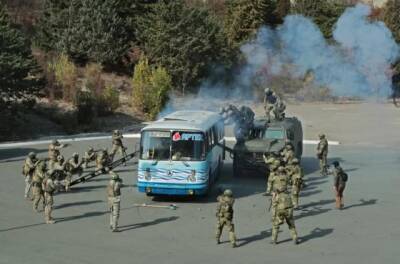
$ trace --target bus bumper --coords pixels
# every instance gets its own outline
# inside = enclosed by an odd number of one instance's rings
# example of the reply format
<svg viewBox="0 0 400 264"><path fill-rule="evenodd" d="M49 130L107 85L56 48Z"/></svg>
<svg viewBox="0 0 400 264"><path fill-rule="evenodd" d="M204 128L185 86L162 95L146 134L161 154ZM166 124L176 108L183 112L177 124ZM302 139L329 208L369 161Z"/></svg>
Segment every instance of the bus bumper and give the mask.
<svg viewBox="0 0 400 264"><path fill-rule="evenodd" d="M137 184L139 192L150 194L173 195L203 195L207 193L208 189L208 183L194 184L184 184L180 185L174 184L152 183L148 183L138 182Z"/></svg>

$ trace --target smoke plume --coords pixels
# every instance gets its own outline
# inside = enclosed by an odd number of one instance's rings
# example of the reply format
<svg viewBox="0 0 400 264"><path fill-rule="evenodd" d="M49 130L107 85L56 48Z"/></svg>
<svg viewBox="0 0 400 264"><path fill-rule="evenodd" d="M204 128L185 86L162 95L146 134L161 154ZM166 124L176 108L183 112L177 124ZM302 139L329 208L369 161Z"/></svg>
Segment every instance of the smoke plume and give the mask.
<svg viewBox="0 0 400 264"><path fill-rule="evenodd" d="M333 41L327 42L316 24L310 19L300 15L291 15L286 17L283 25L275 29L261 27L255 39L250 41L242 46L241 50L246 62L236 74L233 80L229 85L207 81L202 84L197 95L179 100L173 96L161 116L173 110L182 109L201 109L216 110L222 103L217 100L224 99L249 100L253 99L254 93L252 92L255 87L268 87L269 77L285 74L292 78L304 78L311 72L315 85L328 87L333 95L340 96L355 96L363 98L374 96L386 97L390 94L392 85L390 71L391 64L399 57L400 48L394 40L390 31L383 22L369 20L371 9L368 5L359 4L355 6L347 8L336 23L333 33Z"/></svg>

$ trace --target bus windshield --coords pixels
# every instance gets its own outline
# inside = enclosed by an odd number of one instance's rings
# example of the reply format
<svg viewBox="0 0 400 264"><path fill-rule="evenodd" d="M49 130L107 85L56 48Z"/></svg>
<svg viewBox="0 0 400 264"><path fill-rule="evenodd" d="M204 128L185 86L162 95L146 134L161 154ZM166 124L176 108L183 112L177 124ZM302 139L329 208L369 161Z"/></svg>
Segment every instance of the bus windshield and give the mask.
<svg viewBox="0 0 400 264"><path fill-rule="evenodd" d="M192 161L205 160L205 153L204 134L201 132L192 132L172 131L172 146L171 150L172 150L171 160Z"/></svg>
<svg viewBox="0 0 400 264"><path fill-rule="evenodd" d="M280 129L272 129L268 128L265 133L264 138L267 139L284 139L284 131Z"/></svg>
<svg viewBox="0 0 400 264"><path fill-rule="evenodd" d="M141 136L141 159L148 160L169 160L170 158L171 132L167 131L144 131Z"/></svg>

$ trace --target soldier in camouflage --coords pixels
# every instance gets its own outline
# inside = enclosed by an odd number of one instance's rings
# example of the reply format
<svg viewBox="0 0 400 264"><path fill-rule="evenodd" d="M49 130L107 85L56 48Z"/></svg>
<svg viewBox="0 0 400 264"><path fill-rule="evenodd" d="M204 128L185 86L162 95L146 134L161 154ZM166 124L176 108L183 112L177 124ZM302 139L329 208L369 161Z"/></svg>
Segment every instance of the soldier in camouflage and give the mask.
<svg viewBox="0 0 400 264"><path fill-rule="evenodd" d="M293 145L291 143L287 143L285 147L285 151L284 151L281 153L283 162L286 164L287 164L291 163L294 158L295 158L295 154L293 149Z"/></svg>
<svg viewBox="0 0 400 264"><path fill-rule="evenodd" d="M217 244L219 244L222 231L225 225L228 229L230 242L232 247L236 247L236 240L234 227L233 220L233 213L234 215L233 207L234 201L233 194L231 190L228 189L224 191L223 195L217 197L218 203L216 213L217 221L216 234L216 238Z"/></svg>
<svg viewBox="0 0 400 264"><path fill-rule="evenodd" d="M112 162L117 152L125 158L126 158L126 151L125 153L126 148L124 146L122 142L123 137L122 133L118 130L115 130L112 135L112 144L113 144L110 156L111 158L111 160ZM126 165L126 163L123 164Z"/></svg>
<svg viewBox="0 0 400 264"><path fill-rule="evenodd" d="M320 172L322 175L326 175L327 171L327 164L328 146L328 142L325 135L323 134L319 134L319 138L320 140L317 146L317 158L319 159L320 167Z"/></svg>
<svg viewBox="0 0 400 264"><path fill-rule="evenodd" d="M110 211L110 229L114 232L118 232L118 223L120 212L121 190L120 190L123 184L122 183L122 179L119 178L118 174L112 171L109 172L111 179L108 184L107 189L108 203Z"/></svg>
<svg viewBox="0 0 400 264"><path fill-rule="evenodd" d="M33 204L33 209L35 212L39 212L38 210L38 206L41 199L43 202L43 208L45 205L44 194L42 188L42 183L46 175L46 163L43 161L39 161L37 165L33 174L32 181Z"/></svg>
<svg viewBox="0 0 400 264"><path fill-rule="evenodd" d="M271 194L271 189L269 188L271 185L271 181L274 175L276 175L277 171L277 170L281 164L281 161L277 158L273 157L266 159L264 156L264 161L265 161L269 169L269 171L267 175L267 185L266 192L262 195L266 196L270 194Z"/></svg>
<svg viewBox="0 0 400 264"><path fill-rule="evenodd" d="M344 205L343 197L343 193L346 186L347 179L347 175L341 167L338 161L334 161L333 164L334 167L332 172L334 177L334 186L333 186L335 194L336 205L336 209L343 209Z"/></svg>
<svg viewBox="0 0 400 264"><path fill-rule="evenodd" d="M69 159L65 167L67 175L67 176L65 180L65 187L66 191L68 191L72 178L73 175L78 174L78 178L79 177L82 175L83 171L82 165L84 161L83 160L79 161L79 154L77 153L73 153L72 158Z"/></svg>
<svg viewBox="0 0 400 264"><path fill-rule="evenodd" d="M96 157L96 170L102 170L104 172L110 161L109 155L107 151L107 149L102 149L98 154Z"/></svg>
<svg viewBox="0 0 400 264"><path fill-rule="evenodd" d="M292 196L292 200L294 209L297 209L299 204L299 194L302 186L303 180L303 171L301 167L297 158L295 158L287 165L286 169L289 175L291 184L292 186L291 192Z"/></svg>
<svg viewBox="0 0 400 264"><path fill-rule="evenodd" d="M89 151L86 151L84 155L84 159L83 168L88 168L90 162L95 161L96 161L96 153L93 148L94 147L91 147L87 150Z"/></svg>
<svg viewBox="0 0 400 264"><path fill-rule="evenodd" d="M294 243L298 245L298 238L293 216L293 204L290 196L288 193L288 186L290 180L287 175L284 167L279 166L277 175L273 176L271 181L272 199L272 225L273 223L272 232L272 243L277 244L278 235L280 224L281 226L285 220L288 225Z"/></svg>
<svg viewBox="0 0 400 264"><path fill-rule="evenodd" d="M45 206L45 210L44 208L45 214L45 220L46 224L54 224L55 222L52 217L52 208L54 203L53 196L53 195L57 188L57 181L55 180L54 173L50 174L48 174L42 183L42 187L44 192Z"/></svg>
<svg viewBox="0 0 400 264"><path fill-rule="evenodd" d="M37 160L36 155L34 152L30 152L24 163L22 173L25 178L25 185L24 198L27 199L31 199L29 196L29 194L31 190L32 182L32 178L37 164Z"/></svg>
<svg viewBox="0 0 400 264"><path fill-rule="evenodd" d="M51 168L56 161L57 163L57 158L60 154L60 150L68 145L63 144L60 144L58 140L52 140L52 142L49 146L48 150L49 158L49 168Z"/></svg>

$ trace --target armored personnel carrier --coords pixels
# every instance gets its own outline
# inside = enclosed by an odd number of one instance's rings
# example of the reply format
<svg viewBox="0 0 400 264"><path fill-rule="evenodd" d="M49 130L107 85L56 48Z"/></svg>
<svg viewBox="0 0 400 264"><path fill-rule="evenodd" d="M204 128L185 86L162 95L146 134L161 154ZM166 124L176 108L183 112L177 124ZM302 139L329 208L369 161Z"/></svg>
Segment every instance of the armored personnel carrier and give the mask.
<svg viewBox="0 0 400 264"><path fill-rule="evenodd" d="M244 175L248 171L256 171L260 173L268 173L268 168L264 160L264 156L279 156L286 143L290 143L293 147L296 156L300 161L303 150L303 134L301 122L295 117L287 117L280 121L274 120L270 122L263 118L256 118L250 132L248 139L244 141L238 141L233 148L232 155L234 176Z"/></svg>
<svg viewBox="0 0 400 264"><path fill-rule="evenodd" d="M221 113L225 120L225 124L233 124L234 134L236 139L236 143L232 149L225 146L225 149L230 153L233 160L233 166L234 176L238 176L252 170L264 174L268 172L268 167L264 161L264 157L275 156L279 156L286 143L292 144L297 159L301 159L303 148L303 134L301 122L295 117L284 117L279 120L274 119L270 120L265 117L255 118L255 114L249 107L243 106L238 109L234 105L230 105L222 109Z"/></svg>

